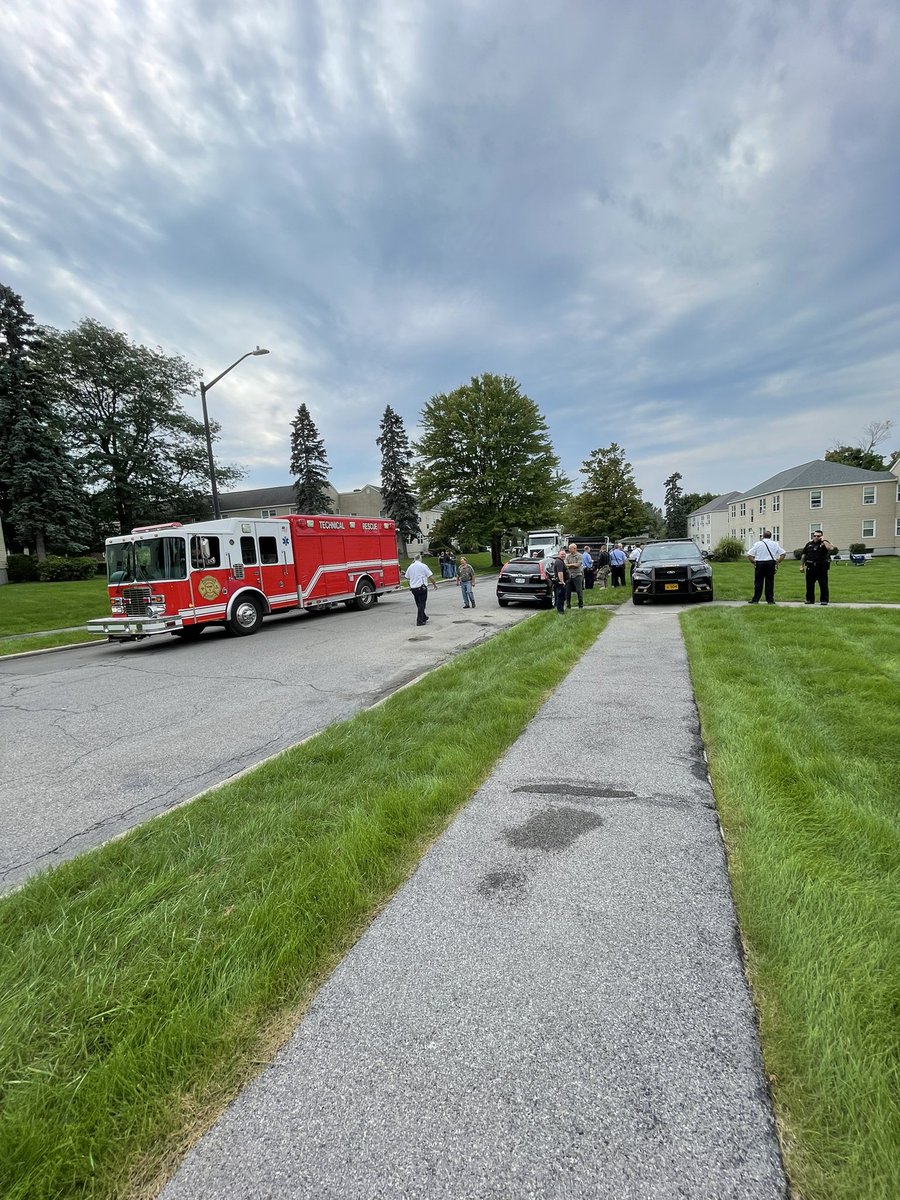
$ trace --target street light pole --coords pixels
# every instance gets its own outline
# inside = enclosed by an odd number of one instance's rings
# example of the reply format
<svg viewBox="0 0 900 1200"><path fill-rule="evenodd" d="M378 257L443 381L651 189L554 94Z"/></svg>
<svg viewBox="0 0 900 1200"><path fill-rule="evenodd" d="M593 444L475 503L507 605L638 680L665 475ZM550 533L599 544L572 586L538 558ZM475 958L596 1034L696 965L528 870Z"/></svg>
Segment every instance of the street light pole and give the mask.
<svg viewBox="0 0 900 1200"><path fill-rule="evenodd" d="M204 427L207 450L213 510L213 517L217 520L221 518L221 513L216 482L211 430L209 420L206 396L208 391L227 374L248 357L267 355L270 350L258 347L254 350L246 353L218 375L209 383L200 382L200 392Z"/></svg>

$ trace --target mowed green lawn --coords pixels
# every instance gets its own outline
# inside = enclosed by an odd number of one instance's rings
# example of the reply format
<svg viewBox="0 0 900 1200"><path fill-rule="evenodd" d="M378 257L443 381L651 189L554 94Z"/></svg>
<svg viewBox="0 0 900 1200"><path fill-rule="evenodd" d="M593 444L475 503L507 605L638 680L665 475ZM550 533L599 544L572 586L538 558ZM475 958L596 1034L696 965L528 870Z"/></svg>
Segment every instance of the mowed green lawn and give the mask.
<svg viewBox="0 0 900 1200"><path fill-rule="evenodd" d="M895 1200L900 1193L900 741L900 611L792 609L699 609L681 616L724 835L751 980L760 1015L763 1044L792 1185L805 1200ZM846 578L861 579L869 565Z"/></svg>
<svg viewBox="0 0 900 1200"><path fill-rule="evenodd" d="M0 637L61 629L82 624L91 618L107 615L109 611L109 602L105 575L82 581L46 583L17 583L0 587Z"/></svg>
<svg viewBox="0 0 900 1200"><path fill-rule="evenodd" d="M831 602L865 602L900 603L900 556L870 559L861 567L852 566L848 561L835 562L830 569ZM747 560L735 563L713 563L714 592L716 600L749 600L753 591L754 568ZM802 601L805 597L805 575L799 568L799 562L791 557L779 565L775 580L775 601Z"/></svg>

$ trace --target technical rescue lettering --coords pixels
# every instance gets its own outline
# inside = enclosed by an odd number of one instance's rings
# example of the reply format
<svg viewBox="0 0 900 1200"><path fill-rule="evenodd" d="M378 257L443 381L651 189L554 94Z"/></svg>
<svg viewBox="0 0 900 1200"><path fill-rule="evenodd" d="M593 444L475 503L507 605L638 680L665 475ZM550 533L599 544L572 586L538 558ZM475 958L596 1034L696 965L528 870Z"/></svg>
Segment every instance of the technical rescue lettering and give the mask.
<svg viewBox="0 0 900 1200"><path fill-rule="evenodd" d="M257 632L265 615L296 609L335 608L341 603L361 611L372 607L381 595L401 588L394 521L363 522L360 531L346 519L318 522L304 514L275 519L243 520L224 519L186 525L174 524L134 529L131 534L106 539L106 559L111 615L89 621L87 631L116 642L166 634L193 639L214 624L239 637Z"/></svg>

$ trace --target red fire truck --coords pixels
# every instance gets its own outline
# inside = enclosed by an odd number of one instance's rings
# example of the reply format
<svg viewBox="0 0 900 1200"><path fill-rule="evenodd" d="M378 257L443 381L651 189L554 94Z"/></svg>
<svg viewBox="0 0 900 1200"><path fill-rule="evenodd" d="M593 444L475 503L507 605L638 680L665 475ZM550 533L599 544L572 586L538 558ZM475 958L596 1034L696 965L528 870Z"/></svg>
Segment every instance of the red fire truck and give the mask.
<svg viewBox="0 0 900 1200"><path fill-rule="evenodd" d="M272 519L225 519L185 525L176 523L143 527L106 541L106 560L112 615L89 621L88 631L112 639L131 640L164 633L194 639L209 625L219 625L235 636L256 633L265 615L286 610L326 608L342 602L360 611L372 607L379 595L400 589L395 525L392 520L334 515L291 515Z"/></svg>

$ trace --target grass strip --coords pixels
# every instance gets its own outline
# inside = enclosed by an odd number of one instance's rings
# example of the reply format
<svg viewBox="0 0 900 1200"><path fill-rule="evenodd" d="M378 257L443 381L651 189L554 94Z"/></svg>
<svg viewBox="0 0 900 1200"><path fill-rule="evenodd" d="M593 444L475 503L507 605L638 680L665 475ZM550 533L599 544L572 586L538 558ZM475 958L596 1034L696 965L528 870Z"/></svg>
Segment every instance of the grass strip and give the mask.
<svg viewBox="0 0 900 1200"><path fill-rule="evenodd" d="M748 971L758 1007L764 1050L792 1185L805 1200L896 1200L900 1157L900 831L897 808L900 755L896 724L900 703L900 613L882 610L806 611L715 609L685 614L682 621L714 787L729 854L729 868L747 951Z"/></svg>
<svg viewBox="0 0 900 1200"><path fill-rule="evenodd" d="M6 1200L149 1195L162 1175L284 1038L313 993L462 804L468 799L608 621L608 614L586 612L575 622L547 612L515 625L375 708L326 731L240 779L32 881L0 902L0 1190Z"/></svg>
<svg viewBox="0 0 900 1200"><path fill-rule="evenodd" d="M0 657L43 649L57 648L61 646L79 644L88 642L103 643L104 639L83 631L71 631L41 635L10 638L0 642Z"/></svg>

